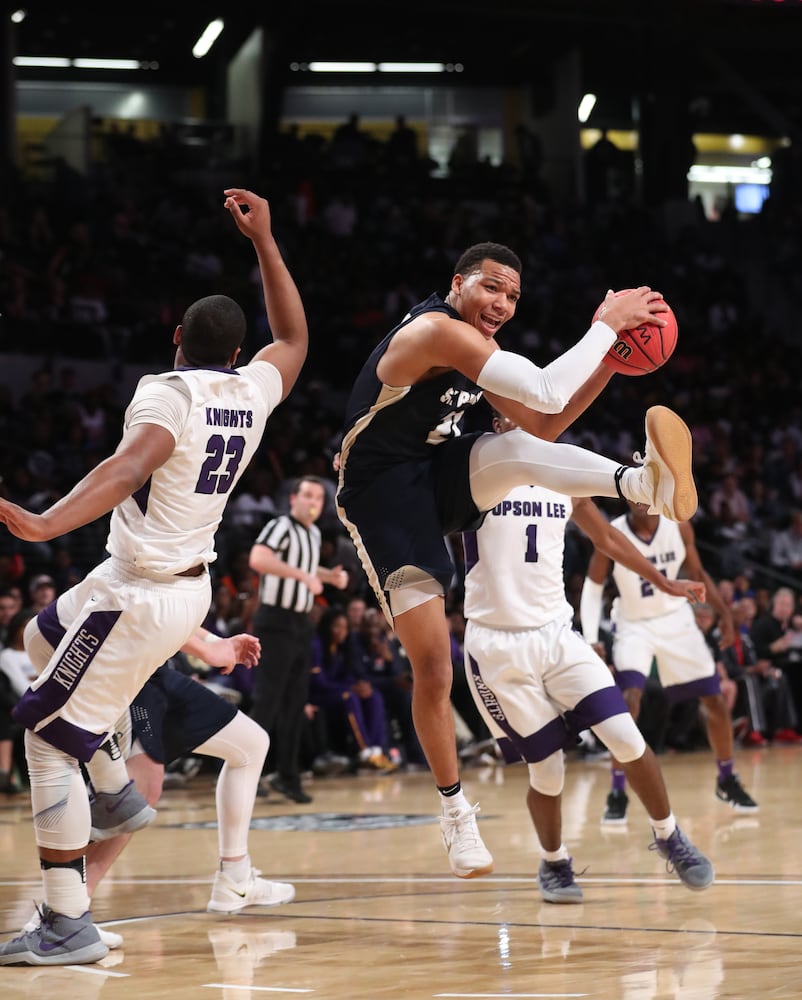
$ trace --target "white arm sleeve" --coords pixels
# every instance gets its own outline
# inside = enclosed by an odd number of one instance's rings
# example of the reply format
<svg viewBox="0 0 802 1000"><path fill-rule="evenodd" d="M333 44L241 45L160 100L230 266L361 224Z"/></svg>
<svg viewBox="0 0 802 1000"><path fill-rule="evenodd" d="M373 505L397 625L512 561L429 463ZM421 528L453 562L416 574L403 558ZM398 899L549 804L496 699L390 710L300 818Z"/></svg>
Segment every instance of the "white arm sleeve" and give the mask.
<svg viewBox="0 0 802 1000"><path fill-rule="evenodd" d="M558 413L563 410L573 395L590 377L618 336L604 322L596 321L579 342L544 368L539 368L526 358L513 352L496 351L488 358L476 381L481 388L522 403L531 409L546 413Z"/></svg>
<svg viewBox="0 0 802 1000"><path fill-rule="evenodd" d="M601 617L603 588L603 584L597 583L586 577L583 584L580 600L580 620L583 637L591 645L599 642L599 628Z"/></svg>

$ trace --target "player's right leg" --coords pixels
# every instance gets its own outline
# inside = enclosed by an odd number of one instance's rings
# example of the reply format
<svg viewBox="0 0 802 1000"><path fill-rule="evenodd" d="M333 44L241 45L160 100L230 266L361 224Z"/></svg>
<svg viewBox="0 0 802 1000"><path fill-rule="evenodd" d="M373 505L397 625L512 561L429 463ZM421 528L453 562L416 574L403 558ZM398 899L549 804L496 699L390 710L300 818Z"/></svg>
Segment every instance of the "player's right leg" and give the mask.
<svg viewBox="0 0 802 1000"><path fill-rule="evenodd" d="M29 731L25 735L25 749L31 785L31 799L34 827L42 872L44 901L38 911L39 919L30 930L25 927L21 935L0 944L0 965L64 965L94 963L109 953L92 920L89 897L85 880L85 852L89 840L90 818L88 795L77 760Z"/></svg>
<svg viewBox="0 0 802 1000"><path fill-rule="evenodd" d="M338 515L348 531L380 607L407 654L413 675L412 714L416 733L432 773L441 800L441 832L453 874L466 879L492 872L493 860L480 838L475 817L478 807L469 804L461 788L454 721L450 695L453 678L449 633L445 612L445 592L455 570L444 540L444 519L439 505L440 495L427 462L404 463L390 468L344 507L338 507ZM458 468L448 467L444 479L468 510L466 517L477 517L467 489L468 445L458 450Z"/></svg>

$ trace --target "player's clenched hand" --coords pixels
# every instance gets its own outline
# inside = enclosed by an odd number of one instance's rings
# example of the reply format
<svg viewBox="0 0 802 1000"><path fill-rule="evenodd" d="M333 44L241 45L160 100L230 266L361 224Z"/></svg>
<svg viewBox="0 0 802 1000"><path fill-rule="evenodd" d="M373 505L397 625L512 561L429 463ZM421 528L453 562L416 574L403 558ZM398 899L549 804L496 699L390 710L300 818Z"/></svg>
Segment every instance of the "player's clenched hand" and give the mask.
<svg viewBox="0 0 802 1000"><path fill-rule="evenodd" d="M226 197L224 206L232 216L238 228L247 236L251 238L258 234L269 231L271 219L268 202L263 198L248 190L236 188L231 188L224 191ZM247 207L247 211L242 210Z"/></svg>

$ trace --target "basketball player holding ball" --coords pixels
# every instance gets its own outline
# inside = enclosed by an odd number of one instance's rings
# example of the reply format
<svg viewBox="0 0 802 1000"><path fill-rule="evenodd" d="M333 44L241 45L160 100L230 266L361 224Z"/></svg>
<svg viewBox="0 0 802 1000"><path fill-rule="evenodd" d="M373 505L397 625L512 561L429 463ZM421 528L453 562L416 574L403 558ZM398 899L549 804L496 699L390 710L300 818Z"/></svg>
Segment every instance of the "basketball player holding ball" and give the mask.
<svg viewBox="0 0 802 1000"><path fill-rule="evenodd" d="M660 315L664 321L664 325L658 325L651 321L620 331L617 339L603 359L604 364L612 370L630 376L647 374L655 371L665 363L672 355L678 341L678 326L675 315L666 302L665 309ZM596 311L593 318L594 322L600 319L606 310L606 301ZM614 293L616 297L626 294L632 290L624 290Z"/></svg>
<svg viewBox="0 0 802 1000"><path fill-rule="evenodd" d="M370 354L354 384L348 406L339 457L338 515L350 534L380 606L407 653L413 670L413 719L439 794L441 834L453 874L464 879L492 872L493 858L481 839L476 820L478 805L471 805L461 789L450 700L452 667L444 599L455 569L443 536L472 528L516 486L534 483L576 497L596 496L630 498L681 522L693 517L698 503L691 468L690 434L684 422L667 407L652 407L646 414L646 446L642 463L632 468L574 446L553 442L600 393L614 372L601 362L622 331L650 323L662 328L667 307L660 294L647 286L604 298L604 314L573 347L542 369L518 354L499 349L494 337L515 313L521 294L521 261L510 247L484 242L467 248L456 263L446 296L434 293L410 310ZM461 434L463 414L482 397L518 426L507 434Z"/></svg>

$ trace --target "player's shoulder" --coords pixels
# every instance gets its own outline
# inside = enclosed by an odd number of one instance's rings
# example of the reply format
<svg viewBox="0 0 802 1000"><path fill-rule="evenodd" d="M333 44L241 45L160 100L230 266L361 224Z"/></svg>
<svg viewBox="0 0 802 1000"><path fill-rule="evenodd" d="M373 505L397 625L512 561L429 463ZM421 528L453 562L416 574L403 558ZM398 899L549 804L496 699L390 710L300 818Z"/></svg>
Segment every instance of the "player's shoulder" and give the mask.
<svg viewBox="0 0 802 1000"><path fill-rule="evenodd" d="M280 370L270 360L262 358L253 360L241 367L233 370L239 375L261 387L264 392L269 393L274 392L281 396L283 389L283 377Z"/></svg>

